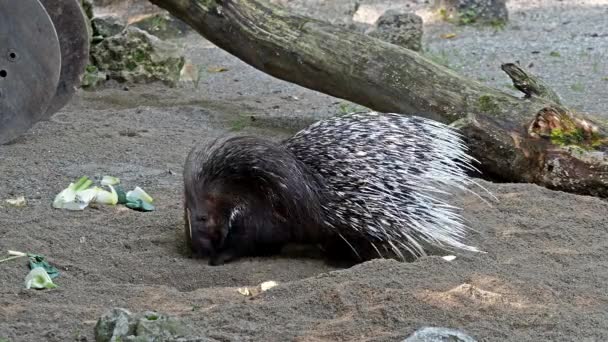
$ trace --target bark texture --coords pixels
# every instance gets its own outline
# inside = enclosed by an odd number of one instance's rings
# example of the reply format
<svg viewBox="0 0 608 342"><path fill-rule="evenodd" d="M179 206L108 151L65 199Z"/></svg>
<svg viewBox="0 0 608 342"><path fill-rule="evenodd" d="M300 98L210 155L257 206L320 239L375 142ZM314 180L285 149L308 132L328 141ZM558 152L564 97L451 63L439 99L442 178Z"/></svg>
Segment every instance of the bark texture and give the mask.
<svg viewBox="0 0 608 342"><path fill-rule="evenodd" d="M259 0L150 0L191 26L207 39L252 66L272 76L380 111L419 115L459 127L485 175L498 178L505 181L534 183L551 188L576 193L608 197L608 122L575 113L562 105L546 85L529 87L525 98L516 97L462 76L425 58L413 51L314 19L292 14L284 9ZM529 79L538 80L519 67L506 64L503 68L519 88Z"/></svg>

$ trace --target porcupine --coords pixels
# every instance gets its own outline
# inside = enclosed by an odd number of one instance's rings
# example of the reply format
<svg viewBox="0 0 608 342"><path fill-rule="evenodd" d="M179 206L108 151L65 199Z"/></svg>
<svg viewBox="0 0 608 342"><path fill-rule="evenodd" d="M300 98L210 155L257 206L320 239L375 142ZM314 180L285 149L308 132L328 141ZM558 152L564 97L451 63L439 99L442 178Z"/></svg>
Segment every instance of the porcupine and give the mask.
<svg viewBox="0 0 608 342"><path fill-rule="evenodd" d="M347 252L358 260L392 256L404 259L427 254L423 245L479 251L463 242L468 229L457 208L447 203L446 196L459 189L467 190L474 181L467 175L467 171L476 171L459 134L447 125L420 117L388 113L368 112L338 116L316 122L280 143L252 136L224 136L194 147L188 156L184 170L186 237L195 257L209 257L210 265L218 265L240 257L277 254L288 243L316 244L333 256Z"/></svg>

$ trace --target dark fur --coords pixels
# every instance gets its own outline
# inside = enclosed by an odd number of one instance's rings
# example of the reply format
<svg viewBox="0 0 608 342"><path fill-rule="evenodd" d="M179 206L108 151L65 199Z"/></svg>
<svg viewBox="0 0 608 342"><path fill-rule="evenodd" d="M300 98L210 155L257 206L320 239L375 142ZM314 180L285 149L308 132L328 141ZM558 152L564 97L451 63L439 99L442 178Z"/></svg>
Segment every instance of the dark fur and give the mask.
<svg viewBox="0 0 608 342"><path fill-rule="evenodd" d="M188 156L184 172L186 229L186 236L196 257L209 257L212 265L220 264L242 256L268 255L277 253L286 244L292 242L305 243L318 242L321 238L323 216L321 206L323 200L322 181L313 175L309 169L284 148L274 143L254 137L237 136L220 138L195 147Z"/></svg>

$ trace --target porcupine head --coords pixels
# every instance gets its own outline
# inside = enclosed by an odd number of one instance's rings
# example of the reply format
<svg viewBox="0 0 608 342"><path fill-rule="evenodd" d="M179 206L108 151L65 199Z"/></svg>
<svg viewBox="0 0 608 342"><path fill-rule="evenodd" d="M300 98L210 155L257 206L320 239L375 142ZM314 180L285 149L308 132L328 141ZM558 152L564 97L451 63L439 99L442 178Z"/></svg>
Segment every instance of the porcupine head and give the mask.
<svg viewBox="0 0 608 342"><path fill-rule="evenodd" d="M320 227L322 214L318 180L307 168L288 151L279 145L256 137L240 136L228 136L197 144L188 156L184 170L184 199L186 238L194 257L209 258L209 264L218 265L243 256L254 256L275 254L287 243L318 239L316 227Z"/></svg>

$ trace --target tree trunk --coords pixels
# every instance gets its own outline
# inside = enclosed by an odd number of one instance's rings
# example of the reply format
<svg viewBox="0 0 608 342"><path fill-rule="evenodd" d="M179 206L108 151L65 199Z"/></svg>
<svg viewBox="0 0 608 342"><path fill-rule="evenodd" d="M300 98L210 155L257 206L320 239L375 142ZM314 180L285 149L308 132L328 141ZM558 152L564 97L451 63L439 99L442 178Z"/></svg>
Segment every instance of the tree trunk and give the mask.
<svg viewBox="0 0 608 342"><path fill-rule="evenodd" d="M149 0L190 25L208 40L254 67L277 78L362 105L377 111L419 115L459 127L473 155L481 164L480 168L486 176L498 178L504 181L533 183L564 191L608 197L608 125L606 121L596 120L576 114L559 103L557 96L539 80L513 64L503 66L518 88L526 91L526 97L519 98L458 75L453 71L424 58L416 52L310 18L294 15L283 9L258 0Z"/></svg>

